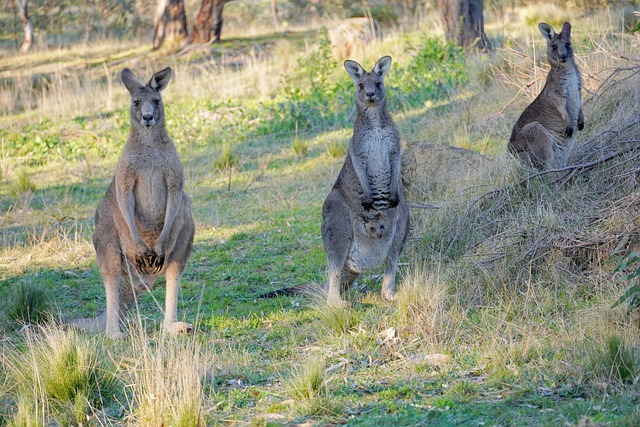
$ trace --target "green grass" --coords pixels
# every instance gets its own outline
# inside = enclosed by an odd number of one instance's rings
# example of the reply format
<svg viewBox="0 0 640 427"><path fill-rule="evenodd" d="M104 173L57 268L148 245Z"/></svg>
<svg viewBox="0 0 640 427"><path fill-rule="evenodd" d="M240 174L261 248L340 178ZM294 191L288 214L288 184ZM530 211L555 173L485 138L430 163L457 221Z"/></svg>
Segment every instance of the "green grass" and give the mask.
<svg viewBox="0 0 640 427"><path fill-rule="evenodd" d="M638 376L640 345L636 319L621 308L610 308L622 290L601 262L581 264L558 249L532 261L516 251L500 259L504 234L516 242L554 230L567 233L594 224L574 198L542 182L514 188L478 203L461 222L451 220L458 208L464 211L470 198L515 181L518 171L503 169L480 171L479 180L435 194L409 193L411 203L438 205L436 210L412 208L412 235L401 258L396 301L384 301L380 295L382 269L363 275L348 295L351 307L328 307L304 296L257 299L262 292L300 284L322 284L327 277L320 233L321 208L343 162L350 133L353 87L341 66L330 57L322 34L308 30L289 41L276 34L230 40L190 57L150 57L148 51L135 52L153 65L140 66L146 75L160 62L174 66L175 77L164 94L168 128L180 152L197 226L193 255L183 276L178 305L180 319L194 323L196 334L186 337L165 337L159 329L163 318L164 280L141 299L129 318L129 338L119 342L45 326L24 330L19 322L9 321L0 332L0 424L50 425L82 422L91 425L137 425L162 421L168 425L222 425L234 422L262 426L311 421L362 426L437 425L578 425L583 419L613 425L635 425L640 422ZM42 106L9 112L1 119L0 254L0 298L7 302L16 290L40 289L48 294L54 312L64 317L92 316L105 306L104 293L91 241L95 208L107 189L129 128L126 93L115 79L111 97L104 82L79 72L75 76L91 91L70 93L72 85L52 88L54 94L70 94L54 114ZM498 165L512 124L537 87L518 93L536 74L531 47L471 59L428 33L393 34L366 49L359 61L368 69L384 51L395 58L388 84L390 106L404 140L456 145L482 152ZM619 62L585 41L579 45L586 86L592 93L601 82L591 77ZM244 60L242 67L207 68L209 58L221 61L234 51ZM601 14L584 24L574 26L577 40L587 40L586 29L608 24L608 17ZM47 374L69 382L37 389L31 376ZM30 315L44 299L27 294L17 306ZM638 50L635 38L617 44L603 36L623 56ZM529 31L513 29L512 46L527 46ZM263 62L248 55L255 43L273 56ZM504 218L529 218L520 228L502 228ZM53 336L66 356L51 359ZM604 230L621 228L614 220L596 223ZM574 202L577 209L564 216L561 208ZM55 62L59 56L48 53L44 62ZM190 60L208 72L198 74ZM451 244L451 237L459 223L460 232Z"/></svg>

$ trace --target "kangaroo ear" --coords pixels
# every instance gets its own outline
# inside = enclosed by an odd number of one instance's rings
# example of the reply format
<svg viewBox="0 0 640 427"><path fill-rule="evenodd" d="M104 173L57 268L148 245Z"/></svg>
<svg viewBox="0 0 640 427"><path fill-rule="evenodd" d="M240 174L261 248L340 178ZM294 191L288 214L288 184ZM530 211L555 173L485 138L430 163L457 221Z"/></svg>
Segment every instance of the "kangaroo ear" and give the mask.
<svg viewBox="0 0 640 427"><path fill-rule="evenodd" d="M570 37L571 33L571 24L568 22L564 22L563 26L562 27L561 33L567 36L568 37Z"/></svg>
<svg viewBox="0 0 640 427"><path fill-rule="evenodd" d="M172 71L170 67L168 67L154 74L150 80L148 86L160 92L166 88L170 80L172 75Z"/></svg>
<svg viewBox="0 0 640 427"><path fill-rule="evenodd" d="M349 60L344 61L344 66L347 72L352 78L354 80L358 80L365 72L363 68L360 64L355 61Z"/></svg>
<svg viewBox="0 0 640 427"><path fill-rule="evenodd" d="M135 76L131 70L127 68L122 70L120 77L123 83L129 92L132 93L136 90L142 89L143 85Z"/></svg>
<svg viewBox="0 0 640 427"><path fill-rule="evenodd" d="M538 26L539 29L544 38L550 41L556 34L552 27L548 24L547 23L541 22Z"/></svg>
<svg viewBox="0 0 640 427"><path fill-rule="evenodd" d="M391 57L389 56L384 56L378 60L373 69L372 72L378 74L379 76L384 78L388 72L390 68L392 61Z"/></svg>

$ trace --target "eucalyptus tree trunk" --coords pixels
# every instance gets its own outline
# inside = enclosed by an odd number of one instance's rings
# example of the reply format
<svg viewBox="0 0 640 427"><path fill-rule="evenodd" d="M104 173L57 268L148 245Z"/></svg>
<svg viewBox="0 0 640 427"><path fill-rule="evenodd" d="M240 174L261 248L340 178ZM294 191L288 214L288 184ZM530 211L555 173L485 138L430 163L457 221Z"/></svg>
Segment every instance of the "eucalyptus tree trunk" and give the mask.
<svg viewBox="0 0 640 427"><path fill-rule="evenodd" d="M165 41L172 43L188 37L186 16L184 4L184 0L159 0L154 23L153 49L159 49Z"/></svg>
<svg viewBox="0 0 640 427"><path fill-rule="evenodd" d="M437 0L437 7L444 21L446 40L457 44L464 48L475 46L484 51L489 50L491 46L484 31L483 0Z"/></svg>
<svg viewBox="0 0 640 427"><path fill-rule="evenodd" d="M34 29L33 24L31 20L28 15L28 0L18 0L18 7L20 11L21 20L24 30L24 38L20 46L19 51L20 53L24 53L28 51L32 44L34 36Z"/></svg>
<svg viewBox="0 0 640 427"><path fill-rule="evenodd" d="M271 13L274 26L276 32L279 28L278 10L277 5L277 0L271 0Z"/></svg>
<svg viewBox="0 0 640 427"><path fill-rule="evenodd" d="M222 16L224 4L232 0L202 0L201 6L194 23L191 35L191 41L196 43L219 42L220 39L223 20Z"/></svg>

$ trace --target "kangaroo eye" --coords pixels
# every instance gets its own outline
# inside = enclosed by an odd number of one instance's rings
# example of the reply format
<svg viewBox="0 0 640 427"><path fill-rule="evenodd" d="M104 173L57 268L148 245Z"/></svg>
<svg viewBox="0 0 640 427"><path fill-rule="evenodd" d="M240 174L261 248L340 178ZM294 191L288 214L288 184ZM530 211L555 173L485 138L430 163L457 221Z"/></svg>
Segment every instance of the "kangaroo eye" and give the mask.
<svg viewBox="0 0 640 427"><path fill-rule="evenodd" d="M139 100L135 100L134 102L134 106L138 107L140 105L140 101Z"/></svg>
<svg viewBox="0 0 640 427"><path fill-rule="evenodd" d="M155 101L154 99L154 103L157 107L160 103L160 100L156 99Z"/></svg>
<svg viewBox="0 0 640 427"><path fill-rule="evenodd" d="M364 84L361 83L358 85L360 90L364 89Z"/></svg>
<svg viewBox="0 0 640 427"><path fill-rule="evenodd" d="M557 50L557 45L552 45L552 50L555 50L553 51Z"/></svg>
<svg viewBox="0 0 640 427"><path fill-rule="evenodd" d="M379 88L381 87L381 82L376 82L376 87Z"/></svg>
<svg viewBox="0 0 640 427"><path fill-rule="evenodd" d="M567 49L571 47L570 43L566 43L565 46Z"/></svg>

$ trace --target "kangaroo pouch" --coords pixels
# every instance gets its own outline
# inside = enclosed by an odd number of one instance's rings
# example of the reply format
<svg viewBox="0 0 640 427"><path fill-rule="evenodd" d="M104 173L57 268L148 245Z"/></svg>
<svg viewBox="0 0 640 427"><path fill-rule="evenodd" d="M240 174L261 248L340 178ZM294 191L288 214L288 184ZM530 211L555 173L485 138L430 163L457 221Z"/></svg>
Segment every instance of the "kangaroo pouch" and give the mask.
<svg viewBox="0 0 640 427"><path fill-rule="evenodd" d="M345 266L351 271L355 273L363 273L377 268L387 257L394 240L395 234L395 221L389 228L390 232L382 238L371 237L367 235L365 230L359 230L358 227L354 227L354 235ZM352 219L352 221L357 221L357 219Z"/></svg>

